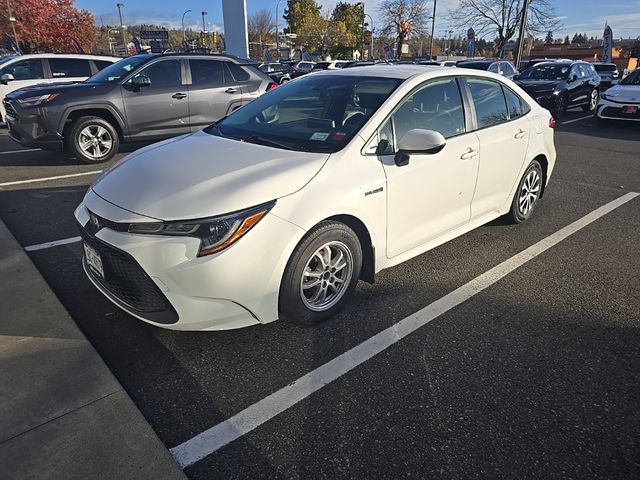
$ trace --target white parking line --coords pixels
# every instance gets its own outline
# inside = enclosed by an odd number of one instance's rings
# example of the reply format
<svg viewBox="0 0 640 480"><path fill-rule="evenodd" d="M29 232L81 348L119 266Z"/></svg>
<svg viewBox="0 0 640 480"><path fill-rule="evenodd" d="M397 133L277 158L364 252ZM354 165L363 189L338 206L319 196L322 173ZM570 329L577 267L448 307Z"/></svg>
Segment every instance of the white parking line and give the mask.
<svg viewBox="0 0 640 480"><path fill-rule="evenodd" d="M597 209L505 261L419 311L384 330L360 344L240 412L226 420L169 450L180 467L185 468L206 457L231 442L246 434L368 360L439 316L459 305L492 285L513 271L586 226L634 198L640 194L631 192Z"/></svg>
<svg viewBox="0 0 640 480"><path fill-rule="evenodd" d="M560 123L563 125L571 124L576 122L591 118L593 117L592 115L588 115L588 116L583 117L567 121Z"/></svg>
<svg viewBox="0 0 640 480"><path fill-rule="evenodd" d="M54 180L69 178L91 175L101 173L103 170L94 171L79 173L63 175L48 177L33 179L16 181L0 183L0 187L40 182L44 182Z"/></svg>
<svg viewBox="0 0 640 480"><path fill-rule="evenodd" d="M35 148L37 149L28 149L16 150L10 151L0 152L0 155L15 154L20 153L24 153L38 151L44 151L40 149Z"/></svg>
<svg viewBox="0 0 640 480"><path fill-rule="evenodd" d="M46 249L57 246L62 245L75 243L81 241L80 235L75 237L70 237L70 238L53 241L40 244L32 245L24 247L24 251L34 251Z"/></svg>

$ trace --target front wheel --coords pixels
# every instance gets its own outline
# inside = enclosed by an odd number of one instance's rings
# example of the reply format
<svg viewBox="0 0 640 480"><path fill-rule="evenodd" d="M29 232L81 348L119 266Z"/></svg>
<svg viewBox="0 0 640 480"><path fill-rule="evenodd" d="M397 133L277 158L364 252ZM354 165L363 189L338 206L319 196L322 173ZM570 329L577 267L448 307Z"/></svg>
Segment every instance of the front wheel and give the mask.
<svg viewBox="0 0 640 480"><path fill-rule="evenodd" d="M588 104L583 106L583 111L588 112L594 112L596 109L598 102L599 96L599 92L597 88L594 88L591 93L589 102Z"/></svg>
<svg viewBox="0 0 640 480"><path fill-rule="evenodd" d="M567 94L562 94L557 98L556 109L556 118L559 119L565 116L567 110L568 104Z"/></svg>
<svg viewBox="0 0 640 480"><path fill-rule="evenodd" d="M358 238L354 231L344 224L325 220L309 231L294 251L286 267L281 284L279 302L280 313L291 322L307 326L316 325L334 315L343 308L358 282L362 265L362 249Z"/></svg>
<svg viewBox="0 0 640 480"><path fill-rule="evenodd" d="M105 162L109 160L117 153L119 146L119 138L116 130L109 122L99 117L88 116L78 118L72 125L65 140L67 151L83 162L91 164Z"/></svg>
<svg viewBox="0 0 640 480"><path fill-rule="evenodd" d="M542 191L543 184L543 176L542 169L539 162L534 159L527 168L519 184L513 199L510 211L507 215L507 219L512 223L518 224L523 222L530 218L539 199Z"/></svg>

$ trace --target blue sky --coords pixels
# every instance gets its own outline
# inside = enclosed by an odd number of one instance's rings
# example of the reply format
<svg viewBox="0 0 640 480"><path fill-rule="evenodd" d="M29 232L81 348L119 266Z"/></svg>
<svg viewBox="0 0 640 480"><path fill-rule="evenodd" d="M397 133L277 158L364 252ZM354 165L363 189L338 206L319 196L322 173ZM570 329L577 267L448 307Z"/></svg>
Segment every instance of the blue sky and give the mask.
<svg viewBox="0 0 640 480"><path fill-rule="evenodd" d="M640 37L640 0L552 0L555 5L557 14L565 25L561 30L555 33L555 37L562 37L566 34L573 35L576 31L600 37L606 20L612 26L615 38ZM184 0L180 2L164 0L120 0L125 4L123 15L125 24L151 23L180 28L182 13L186 10L192 10L185 18L185 27L200 30L202 25L201 11L207 11L206 23L214 30L222 31L223 22L221 0ZM97 24L118 24L116 1L110 2L103 0L76 0L76 6L89 10L95 15ZM455 7L457 0L438 0L438 8L436 30L445 29L444 23L447 9ZM246 0L248 13L264 8L269 9L275 13L276 0ZM366 10L376 21L379 0L364 0ZM337 2L333 0L316 0L329 12ZM279 18L286 4L286 0L280 0ZM280 25L284 25L284 20L280 19Z"/></svg>

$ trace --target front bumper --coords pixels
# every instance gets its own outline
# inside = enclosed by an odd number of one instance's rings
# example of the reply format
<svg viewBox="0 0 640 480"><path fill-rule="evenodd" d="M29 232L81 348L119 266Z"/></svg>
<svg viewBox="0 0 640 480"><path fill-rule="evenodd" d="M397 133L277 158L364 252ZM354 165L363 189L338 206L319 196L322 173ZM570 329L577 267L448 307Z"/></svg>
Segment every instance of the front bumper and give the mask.
<svg viewBox="0 0 640 480"><path fill-rule="evenodd" d="M39 109L21 109L15 102L9 103L6 99L4 103L5 111L5 119L8 129L8 133L10 138L23 146L40 148L48 150L63 150L63 139L61 135L47 125L46 117L42 116Z"/></svg>
<svg viewBox="0 0 640 480"><path fill-rule="evenodd" d="M633 121L640 122L640 103L629 102L627 103L621 103L615 102L601 98L596 109L596 113L597 117L602 119L621 120ZM631 114L629 113L625 113L624 109L628 107L636 107L636 112Z"/></svg>
<svg viewBox="0 0 640 480"><path fill-rule="evenodd" d="M244 237L227 249L217 254L197 258L200 240L192 237L172 237L132 234L115 230L106 226L101 228L88 240L118 256L129 258L134 265L130 270L139 269L141 273L126 276L123 283L129 290L110 288L85 262L85 272L97 288L114 303L137 318L157 326L177 330L221 330L238 328L272 321L278 319L278 296L282 275L291 251L304 232L300 228L269 213ZM84 228L89 222L89 210L102 217L117 207L101 205L103 201L90 191L75 212L76 219ZM105 278L115 274L109 258L103 260ZM131 290L135 298L144 300L143 306L131 302ZM82 237L90 235L87 228ZM116 284L122 284L122 280L115 279ZM135 297L144 291L146 295Z"/></svg>
<svg viewBox="0 0 640 480"><path fill-rule="evenodd" d="M557 100L558 96L553 93L553 91L547 91L537 92L526 92L541 106L549 110L553 110L557 108Z"/></svg>

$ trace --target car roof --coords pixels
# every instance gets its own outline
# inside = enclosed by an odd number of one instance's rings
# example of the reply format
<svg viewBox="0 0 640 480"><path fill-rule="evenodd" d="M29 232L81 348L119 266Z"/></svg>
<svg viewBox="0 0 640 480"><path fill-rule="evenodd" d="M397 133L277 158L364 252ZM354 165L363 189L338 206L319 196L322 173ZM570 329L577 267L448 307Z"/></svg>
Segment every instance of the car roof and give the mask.
<svg viewBox="0 0 640 480"><path fill-rule="evenodd" d="M373 75L379 77L405 80L418 75L425 75L427 78L432 77L436 77L443 73L449 76L453 75L460 76L464 75L471 76L486 76L492 78L505 78L480 70L467 70L461 69L453 73L451 67L437 66L429 66L425 69L425 65L407 64L375 64L377 65L360 66L356 66L345 69L322 71L313 75L336 75L369 77Z"/></svg>
<svg viewBox="0 0 640 480"><path fill-rule="evenodd" d="M76 53L40 53L36 54L30 54L14 55L10 55L13 59L44 58L69 58L92 59L113 61L117 61L121 59L121 57L117 57L104 55L82 54Z"/></svg>

